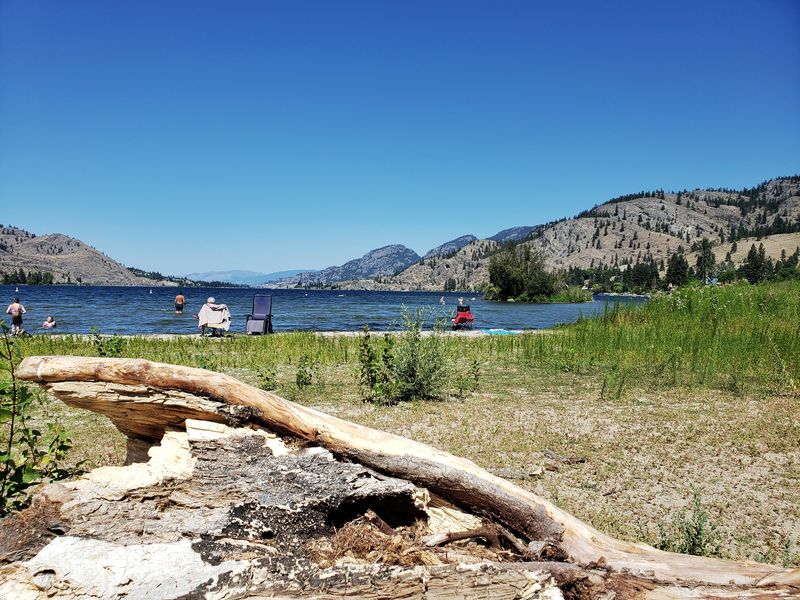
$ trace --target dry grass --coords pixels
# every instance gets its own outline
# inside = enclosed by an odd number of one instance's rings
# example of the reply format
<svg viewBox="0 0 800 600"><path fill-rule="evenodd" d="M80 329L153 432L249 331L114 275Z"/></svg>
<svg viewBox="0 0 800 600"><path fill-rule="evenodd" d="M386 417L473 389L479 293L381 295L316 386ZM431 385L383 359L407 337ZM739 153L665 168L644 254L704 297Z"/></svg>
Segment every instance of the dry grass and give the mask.
<svg viewBox="0 0 800 600"><path fill-rule="evenodd" d="M355 563L368 564L379 563L407 567L419 565L436 565L444 563L436 554L422 547L417 539L417 527L400 528L392 535L382 532L374 525L362 517L346 524L329 537L321 538L312 543L308 548L309 556L324 568L343 563Z"/></svg>
<svg viewBox="0 0 800 600"><path fill-rule="evenodd" d="M513 386L496 381L464 399L434 403L414 402L390 408L331 399L311 403L322 410L362 424L406 436L462 456L538 494L606 532L625 539L658 543L658 528L691 503L694 491L699 494L712 522L718 526L723 557L746 558L788 565L800 565L800 447L797 399L780 397L746 397L710 390L635 390L616 402L600 401L600 385L568 373L555 380L545 374L507 367L499 380L515 382Z"/></svg>
<svg viewBox="0 0 800 600"><path fill-rule="evenodd" d="M322 368L322 382L300 391L293 386L293 370L287 367L278 369L279 394L345 419L407 437L473 460L479 465L534 492L609 534L630 540L658 543L659 529L690 504L694 492L698 492L711 521L719 528L721 556L796 566L800 564L800 414L797 398L785 396L754 396L704 389L629 389L619 401L600 400L601 383L576 374L553 374L516 366L485 367L479 392L438 402L419 401L384 407L361 402L350 365ZM75 433L75 459L86 459L89 466L123 463L124 439L105 418L52 403L49 410L60 414ZM256 383L239 370L240 378Z"/></svg>

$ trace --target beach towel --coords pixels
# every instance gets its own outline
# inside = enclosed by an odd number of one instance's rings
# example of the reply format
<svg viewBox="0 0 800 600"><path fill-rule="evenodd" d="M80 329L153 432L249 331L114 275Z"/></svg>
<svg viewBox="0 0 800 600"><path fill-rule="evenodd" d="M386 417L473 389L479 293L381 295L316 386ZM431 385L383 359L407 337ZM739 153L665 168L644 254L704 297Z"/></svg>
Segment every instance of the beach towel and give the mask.
<svg viewBox="0 0 800 600"><path fill-rule="evenodd" d="M209 304L207 303L203 305L198 314L198 327L206 326L216 328L221 328L228 332L230 325L230 314L227 305L223 304Z"/></svg>

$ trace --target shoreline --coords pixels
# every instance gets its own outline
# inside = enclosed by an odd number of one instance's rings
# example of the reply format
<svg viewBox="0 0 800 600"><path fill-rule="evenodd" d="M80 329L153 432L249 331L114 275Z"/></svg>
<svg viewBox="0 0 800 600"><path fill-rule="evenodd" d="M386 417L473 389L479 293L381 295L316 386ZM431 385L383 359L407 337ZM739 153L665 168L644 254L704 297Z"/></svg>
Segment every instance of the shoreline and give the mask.
<svg viewBox="0 0 800 600"><path fill-rule="evenodd" d="M203 339L218 340L238 338L268 338L268 337L301 333L307 333L322 337L357 337L363 334L363 330L353 331L345 330L327 331L295 330L293 331L280 331L265 335L249 335L242 332L228 333L221 337L202 336L198 333L131 334L100 333L101 338L111 338L134 339L138 338L158 340L189 339ZM451 337L484 337L494 335L523 335L538 334L553 331L550 329L487 329L461 330L457 331L449 330L438 332L431 330L424 330L420 332L422 337L428 337L435 334ZM24 339L32 337L61 339L76 337L88 340L94 337L94 333L38 333ZM383 331L376 331L370 330L370 336L381 336L385 334L399 335L407 332L401 330Z"/></svg>

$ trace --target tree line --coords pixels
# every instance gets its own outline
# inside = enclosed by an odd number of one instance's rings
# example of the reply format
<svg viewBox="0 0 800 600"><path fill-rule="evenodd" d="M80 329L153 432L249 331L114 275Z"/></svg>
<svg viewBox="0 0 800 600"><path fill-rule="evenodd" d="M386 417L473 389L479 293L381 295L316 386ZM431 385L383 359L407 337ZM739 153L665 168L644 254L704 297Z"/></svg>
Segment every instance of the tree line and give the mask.
<svg viewBox="0 0 800 600"><path fill-rule="evenodd" d="M789 256L784 249L778 261L767 256L763 244L752 244L744 261L737 268L731 260L731 253L737 250L735 242L723 261L717 263L712 244L706 237L697 246L697 255L692 266L682 251L670 255L667 261L656 261L650 256L627 265L603 265L587 268L571 267L566 270L551 272L546 269L544 255L524 245L509 247L491 257L489 268L490 283L486 291L486 299L525 301L546 301L572 287L586 288L595 293L609 292L622 293L647 293L661 289L666 290L695 281L702 283L728 283L737 280L746 280L754 284L762 281L800 279L800 246Z"/></svg>
<svg viewBox="0 0 800 600"><path fill-rule="evenodd" d="M16 285L20 284L33 285L50 285L54 284L54 276L52 272L46 271L33 271L25 272L21 267L19 270L8 273L2 273L2 283L6 285Z"/></svg>

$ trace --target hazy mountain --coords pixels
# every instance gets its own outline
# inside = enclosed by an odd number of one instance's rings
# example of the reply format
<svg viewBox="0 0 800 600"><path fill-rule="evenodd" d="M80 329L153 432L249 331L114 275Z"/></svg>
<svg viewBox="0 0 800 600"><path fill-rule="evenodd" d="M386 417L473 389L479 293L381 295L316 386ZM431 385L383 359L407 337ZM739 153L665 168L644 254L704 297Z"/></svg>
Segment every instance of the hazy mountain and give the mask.
<svg viewBox="0 0 800 600"><path fill-rule="evenodd" d="M479 239L473 235L464 235L434 248L428 251L423 257L425 259L431 258L437 256L446 256L453 255L465 246Z"/></svg>
<svg viewBox="0 0 800 600"><path fill-rule="evenodd" d="M327 285L345 280L362 279L370 279L383 276L389 276L400 272L421 259L417 253L403 245L389 245L370 251L360 258L349 261L343 265L329 267L317 272L306 272L284 279L279 282L282 287L291 287L297 285Z"/></svg>
<svg viewBox="0 0 800 600"><path fill-rule="evenodd" d="M186 275L187 278L195 280L212 281L219 281L241 285L246 285L257 286L266 283L293 276L303 272L314 272L309 270L296 269L267 273L244 270L214 271L210 272L192 273Z"/></svg>
<svg viewBox="0 0 800 600"><path fill-rule="evenodd" d="M18 272L21 268L24 272L51 272L54 277L54 283L79 283L97 285L142 285L151 286L176 284L137 276L130 272L126 267L79 240L59 233L38 236L25 230L11 226L0 226L0 273Z"/></svg>

